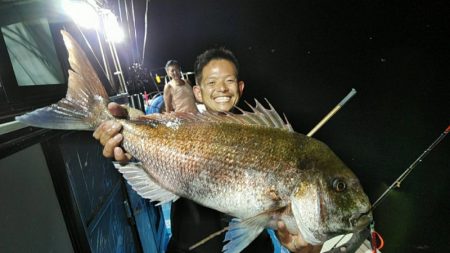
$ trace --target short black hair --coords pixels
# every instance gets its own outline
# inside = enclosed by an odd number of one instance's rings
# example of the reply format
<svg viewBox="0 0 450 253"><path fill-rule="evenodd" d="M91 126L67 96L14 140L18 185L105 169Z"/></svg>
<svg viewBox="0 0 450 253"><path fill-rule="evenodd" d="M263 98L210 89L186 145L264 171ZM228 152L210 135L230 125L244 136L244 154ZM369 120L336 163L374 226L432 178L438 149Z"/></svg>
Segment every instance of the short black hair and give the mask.
<svg viewBox="0 0 450 253"><path fill-rule="evenodd" d="M197 57L194 67L195 79L197 84L200 84L200 82L202 78L202 71L203 69L210 61L215 60L227 60L231 62L235 65L236 71L236 75L238 75L239 71L239 64L237 59L233 53L229 50L223 47L219 47L221 48L215 48L209 49L204 52Z"/></svg>
<svg viewBox="0 0 450 253"><path fill-rule="evenodd" d="M166 69L170 66L178 66L176 67L180 68L180 65L177 60L171 60L167 61L167 62L165 66L165 70Z"/></svg>

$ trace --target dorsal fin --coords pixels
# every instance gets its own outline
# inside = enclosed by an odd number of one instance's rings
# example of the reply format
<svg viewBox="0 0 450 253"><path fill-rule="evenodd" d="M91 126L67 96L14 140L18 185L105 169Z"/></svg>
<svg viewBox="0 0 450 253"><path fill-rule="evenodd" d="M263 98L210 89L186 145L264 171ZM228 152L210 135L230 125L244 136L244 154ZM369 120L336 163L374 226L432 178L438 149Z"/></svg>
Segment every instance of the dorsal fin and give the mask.
<svg viewBox="0 0 450 253"><path fill-rule="evenodd" d="M176 125L183 122L197 122L201 121L225 123L231 123L249 125L256 125L274 128L280 128L292 132L294 131L287 119L283 120L270 103L265 99L270 108L265 108L259 101L255 99L255 107L246 102L249 107L250 107L251 111L246 111L240 108L236 107L242 114L237 114L229 112L221 113L219 114L206 111L198 114L173 112L165 114L153 114L139 117L135 123L141 122L142 123L149 124L154 123Z"/></svg>

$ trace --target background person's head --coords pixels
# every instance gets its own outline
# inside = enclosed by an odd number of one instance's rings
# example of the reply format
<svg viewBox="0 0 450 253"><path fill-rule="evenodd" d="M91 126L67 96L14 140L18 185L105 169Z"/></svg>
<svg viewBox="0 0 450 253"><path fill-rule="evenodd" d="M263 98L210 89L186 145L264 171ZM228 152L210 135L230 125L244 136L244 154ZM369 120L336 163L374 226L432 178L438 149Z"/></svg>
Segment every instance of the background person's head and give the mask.
<svg viewBox="0 0 450 253"><path fill-rule="evenodd" d="M170 60L166 63L165 68L166 72L169 77L176 80L181 79L181 69L179 64L178 61L174 60Z"/></svg>
<svg viewBox="0 0 450 253"><path fill-rule="evenodd" d="M244 89L244 82L238 80L239 63L232 52L224 48L214 48L206 51L197 57L194 68L196 84L193 89L196 99L200 102L204 104L209 111L216 111L220 112L229 111L236 105Z"/></svg>

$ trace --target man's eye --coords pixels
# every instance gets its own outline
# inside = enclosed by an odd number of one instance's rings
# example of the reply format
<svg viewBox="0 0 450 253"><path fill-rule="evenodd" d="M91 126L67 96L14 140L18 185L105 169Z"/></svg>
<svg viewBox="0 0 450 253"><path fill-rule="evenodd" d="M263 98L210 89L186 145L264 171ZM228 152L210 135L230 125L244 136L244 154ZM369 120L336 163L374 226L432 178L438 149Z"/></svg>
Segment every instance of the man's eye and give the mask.
<svg viewBox="0 0 450 253"><path fill-rule="evenodd" d="M215 82L214 81L213 81L206 82L208 83L206 84L211 86L215 84Z"/></svg>
<svg viewBox="0 0 450 253"><path fill-rule="evenodd" d="M236 81L233 79L229 79L225 81L228 83L233 83Z"/></svg>

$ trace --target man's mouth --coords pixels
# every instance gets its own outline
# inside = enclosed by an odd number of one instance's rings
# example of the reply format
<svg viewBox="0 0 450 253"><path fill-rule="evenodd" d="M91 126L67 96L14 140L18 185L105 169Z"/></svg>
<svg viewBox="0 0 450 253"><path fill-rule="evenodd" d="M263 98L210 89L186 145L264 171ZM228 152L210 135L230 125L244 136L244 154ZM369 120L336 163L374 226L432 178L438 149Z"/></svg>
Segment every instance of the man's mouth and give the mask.
<svg viewBox="0 0 450 253"><path fill-rule="evenodd" d="M231 97L225 96L221 96L219 97L215 97L214 100L215 102L220 103L225 103L230 101Z"/></svg>

